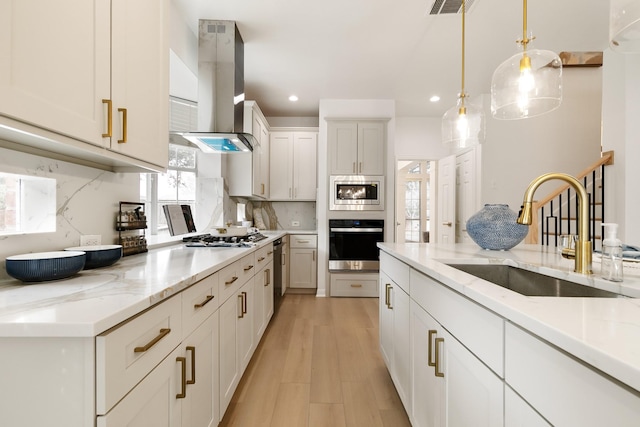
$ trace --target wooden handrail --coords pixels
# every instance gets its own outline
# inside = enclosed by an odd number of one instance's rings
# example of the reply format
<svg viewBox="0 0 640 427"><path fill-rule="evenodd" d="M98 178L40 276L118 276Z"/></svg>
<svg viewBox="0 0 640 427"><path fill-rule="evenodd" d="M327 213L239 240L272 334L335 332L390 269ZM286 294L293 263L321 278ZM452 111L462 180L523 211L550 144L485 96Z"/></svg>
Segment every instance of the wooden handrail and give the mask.
<svg viewBox="0 0 640 427"><path fill-rule="evenodd" d="M614 164L614 152L612 151L602 152L601 158L596 162L576 175L575 178L579 180L591 173L595 170L603 165L609 166ZM539 201L534 201L534 207L536 210L540 207L546 204L553 199L571 187L567 184L559 188L555 191L543 199Z"/></svg>
<svg viewBox="0 0 640 427"><path fill-rule="evenodd" d="M567 184L559 188L540 201L534 201L532 212L532 222L529 228L529 231L525 239L525 243L531 243L535 244L539 243L538 238L539 237L538 216L539 209L571 187ZM574 177L579 180L582 179L603 165L609 166L614 164L614 152L612 151L602 152L600 159L590 166L585 169Z"/></svg>

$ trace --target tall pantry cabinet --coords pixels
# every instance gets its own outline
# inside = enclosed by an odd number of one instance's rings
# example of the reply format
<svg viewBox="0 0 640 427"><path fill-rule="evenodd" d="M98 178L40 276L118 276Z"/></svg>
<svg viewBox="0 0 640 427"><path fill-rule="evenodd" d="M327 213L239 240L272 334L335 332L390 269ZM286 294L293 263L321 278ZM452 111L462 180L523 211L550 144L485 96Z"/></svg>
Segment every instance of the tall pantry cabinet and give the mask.
<svg viewBox="0 0 640 427"><path fill-rule="evenodd" d="M3 135L4 139L66 155L112 166L125 164L142 165L155 170L165 170L168 157L168 0L65 0L53 2L45 0L3 0L0 4L0 123L19 130L13 134ZM48 138L27 138L20 130Z"/></svg>

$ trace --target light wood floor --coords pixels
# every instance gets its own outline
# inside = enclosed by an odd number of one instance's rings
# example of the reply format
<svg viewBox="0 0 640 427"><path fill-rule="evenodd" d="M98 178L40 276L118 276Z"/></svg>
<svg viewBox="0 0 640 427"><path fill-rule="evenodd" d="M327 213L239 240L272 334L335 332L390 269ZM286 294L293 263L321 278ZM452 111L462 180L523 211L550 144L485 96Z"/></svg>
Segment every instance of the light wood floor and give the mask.
<svg viewBox="0 0 640 427"><path fill-rule="evenodd" d="M278 313L274 316L241 381L220 426L325 427L372 427L376 426L399 427L411 425L408 419L380 354L378 336L378 298L317 298L311 295L292 295L286 294Z"/></svg>

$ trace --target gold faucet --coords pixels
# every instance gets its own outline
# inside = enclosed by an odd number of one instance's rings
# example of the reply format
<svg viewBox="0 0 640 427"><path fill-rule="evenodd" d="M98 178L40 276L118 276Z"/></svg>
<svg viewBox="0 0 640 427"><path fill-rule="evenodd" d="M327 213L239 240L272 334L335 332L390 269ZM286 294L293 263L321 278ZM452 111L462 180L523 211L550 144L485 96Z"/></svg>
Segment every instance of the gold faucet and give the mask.
<svg viewBox="0 0 640 427"><path fill-rule="evenodd" d="M547 173L533 180L525 192L524 197L523 205L517 220L518 224L525 224L530 225L532 221L532 207L534 194L538 187L545 182L554 179L558 179L567 182L576 192L578 199L579 216L578 233L578 238L575 249L567 249L563 250L563 256L570 257L575 256L575 266L574 271L583 274L592 274L592 249L591 242L588 238L589 226L589 216L588 195L583 185L575 177L562 173Z"/></svg>

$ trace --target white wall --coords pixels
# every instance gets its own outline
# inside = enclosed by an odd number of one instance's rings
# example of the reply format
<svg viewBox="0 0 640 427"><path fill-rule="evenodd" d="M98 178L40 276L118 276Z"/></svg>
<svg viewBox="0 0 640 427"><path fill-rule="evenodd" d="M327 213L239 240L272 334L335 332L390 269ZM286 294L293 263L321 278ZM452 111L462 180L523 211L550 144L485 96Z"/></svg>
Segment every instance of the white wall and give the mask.
<svg viewBox="0 0 640 427"><path fill-rule="evenodd" d="M330 278L328 272L328 221L329 217L328 202L328 167L327 156L328 152L327 143L327 119L336 118L348 118L352 119L365 118L376 118L388 120L387 124L386 181L387 192L385 201L386 206L383 214L385 222L385 241L393 241L394 201L394 162L395 130L396 126L395 115L395 102L391 100L320 100L319 111L318 166L317 224L318 228L318 283L317 296L329 296L328 286ZM331 211L331 217L354 217L352 213L339 212ZM365 218L380 214L359 212L357 216Z"/></svg>
<svg viewBox="0 0 640 427"><path fill-rule="evenodd" d="M410 159L421 160L436 160L444 157L449 154L448 149L441 141L441 118L423 117L396 117L396 124L395 147L394 151L396 160Z"/></svg>
<svg viewBox="0 0 640 427"><path fill-rule="evenodd" d="M640 207L640 198L635 183L638 179L637 169L640 159L640 145L637 138L640 133L640 86L638 82L640 74L640 55L623 55L607 50L604 54L605 71L603 81L603 147L605 151L614 150L614 165L606 168L607 186L605 220L619 224L619 236L624 243L635 245L640 245L640 223L637 218Z"/></svg>
<svg viewBox="0 0 640 427"><path fill-rule="evenodd" d="M564 68L563 73L563 102L557 110L540 116L523 120L506 121L493 119L485 102L487 123L486 140L482 147L481 203L507 203L515 212L519 209L525 191L531 181L540 175L550 172L562 172L575 175L598 160L600 156L601 141L602 67L588 68ZM536 193L542 198L564 183L558 181L553 181L542 186Z"/></svg>

